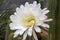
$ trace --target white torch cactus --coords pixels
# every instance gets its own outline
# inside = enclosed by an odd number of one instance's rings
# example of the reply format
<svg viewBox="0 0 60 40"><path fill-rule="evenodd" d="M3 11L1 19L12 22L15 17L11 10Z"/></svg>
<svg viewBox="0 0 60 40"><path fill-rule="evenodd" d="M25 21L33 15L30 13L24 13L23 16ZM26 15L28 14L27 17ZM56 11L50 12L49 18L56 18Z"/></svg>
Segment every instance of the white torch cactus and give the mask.
<svg viewBox="0 0 60 40"><path fill-rule="evenodd" d="M14 34L14 38L18 36L19 35L23 35L23 39L21 40L25 40L27 36L28 34L28 36L32 36L33 34L34 39L37 40L38 40L37 35L36 37L35 30L37 32L41 32L41 30L38 26L38 25L42 27L46 27L49 28L49 25L44 22L47 22L53 20L51 19L46 19L49 18L45 15L50 11L46 9L48 8L41 9L41 6L39 2L38 5L36 1L34 1L33 4L28 4L30 3L26 2L25 5L21 5L21 6L16 8L16 12L14 12L14 14L10 16L10 18L12 22L13 23L9 23L11 24L9 25L11 30L16 30Z"/></svg>

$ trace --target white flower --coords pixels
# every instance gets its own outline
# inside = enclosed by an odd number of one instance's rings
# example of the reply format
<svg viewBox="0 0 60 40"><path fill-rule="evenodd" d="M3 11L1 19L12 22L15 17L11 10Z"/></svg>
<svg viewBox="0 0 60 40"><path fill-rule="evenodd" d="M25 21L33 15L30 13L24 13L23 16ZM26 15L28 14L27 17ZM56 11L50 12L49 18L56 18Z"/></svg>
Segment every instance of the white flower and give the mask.
<svg viewBox="0 0 60 40"><path fill-rule="evenodd" d="M25 40L27 36L28 34L28 36L32 36L32 33L35 39L36 40L38 40L36 35L35 32L36 31L37 32L41 32L41 29L37 26L39 25L40 26L49 28L49 25L43 22L51 21L53 19L46 19L49 18L45 15L50 11L46 9L48 8L41 9L41 6L38 2L38 5L36 1L34 1L33 4L28 4L30 3L26 2L25 5L21 5L21 6L16 8L16 12L12 15L11 14L10 18L12 22L13 23L9 23L11 24L9 25L11 30L16 30L14 34L14 37L17 37L19 35L23 35L23 40ZM34 32L34 30L35 30L35 31Z"/></svg>

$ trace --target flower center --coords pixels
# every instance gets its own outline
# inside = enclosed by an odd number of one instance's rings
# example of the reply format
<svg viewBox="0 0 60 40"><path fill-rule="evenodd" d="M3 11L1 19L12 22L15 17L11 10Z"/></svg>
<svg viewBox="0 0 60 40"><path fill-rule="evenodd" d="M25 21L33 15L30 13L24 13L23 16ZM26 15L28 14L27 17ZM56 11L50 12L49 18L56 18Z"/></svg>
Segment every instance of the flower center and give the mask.
<svg viewBox="0 0 60 40"><path fill-rule="evenodd" d="M31 27L34 23L35 25L35 21L36 22L34 17L32 16L24 18L24 25L27 27Z"/></svg>

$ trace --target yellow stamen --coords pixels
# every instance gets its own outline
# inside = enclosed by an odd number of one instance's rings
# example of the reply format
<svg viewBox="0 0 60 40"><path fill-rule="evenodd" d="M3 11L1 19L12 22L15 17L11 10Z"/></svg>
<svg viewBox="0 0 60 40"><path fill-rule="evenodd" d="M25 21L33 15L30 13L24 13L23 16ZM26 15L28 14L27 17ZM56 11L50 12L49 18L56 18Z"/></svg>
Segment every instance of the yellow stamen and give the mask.
<svg viewBox="0 0 60 40"><path fill-rule="evenodd" d="M26 27L30 27L34 24L33 21L35 22L35 18L32 16L24 18L24 24Z"/></svg>

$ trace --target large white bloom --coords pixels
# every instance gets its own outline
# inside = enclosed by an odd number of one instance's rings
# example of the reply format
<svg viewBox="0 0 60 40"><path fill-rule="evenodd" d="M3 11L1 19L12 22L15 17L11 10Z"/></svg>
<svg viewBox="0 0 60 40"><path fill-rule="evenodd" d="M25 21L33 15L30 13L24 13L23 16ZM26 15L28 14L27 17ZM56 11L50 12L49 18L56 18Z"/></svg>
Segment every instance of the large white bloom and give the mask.
<svg viewBox="0 0 60 40"><path fill-rule="evenodd" d="M49 25L43 22L47 22L47 21L50 21L51 19L47 19L48 17L46 15L49 12L49 10L47 10L47 8L41 9L41 5L39 3L37 4L37 2L35 1L33 2L33 4L30 4L27 1L24 6L22 5L21 6L16 8L16 12L14 14L10 16L10 19L11 19L12 23L11 22L9 26L10 26L10 28L11 30L16 30L14 34L14 37L17 37L18 35L22 35L23 34L23 40L25 40L28 34L28 36L32 36L33 33L33 36L34 36L35 40L38 40L35 33L35 31L37 32L41 32L41 29L38 27L38 24L40 26L49 28ZM35 30L35 31L34 30Z"/></svg>

